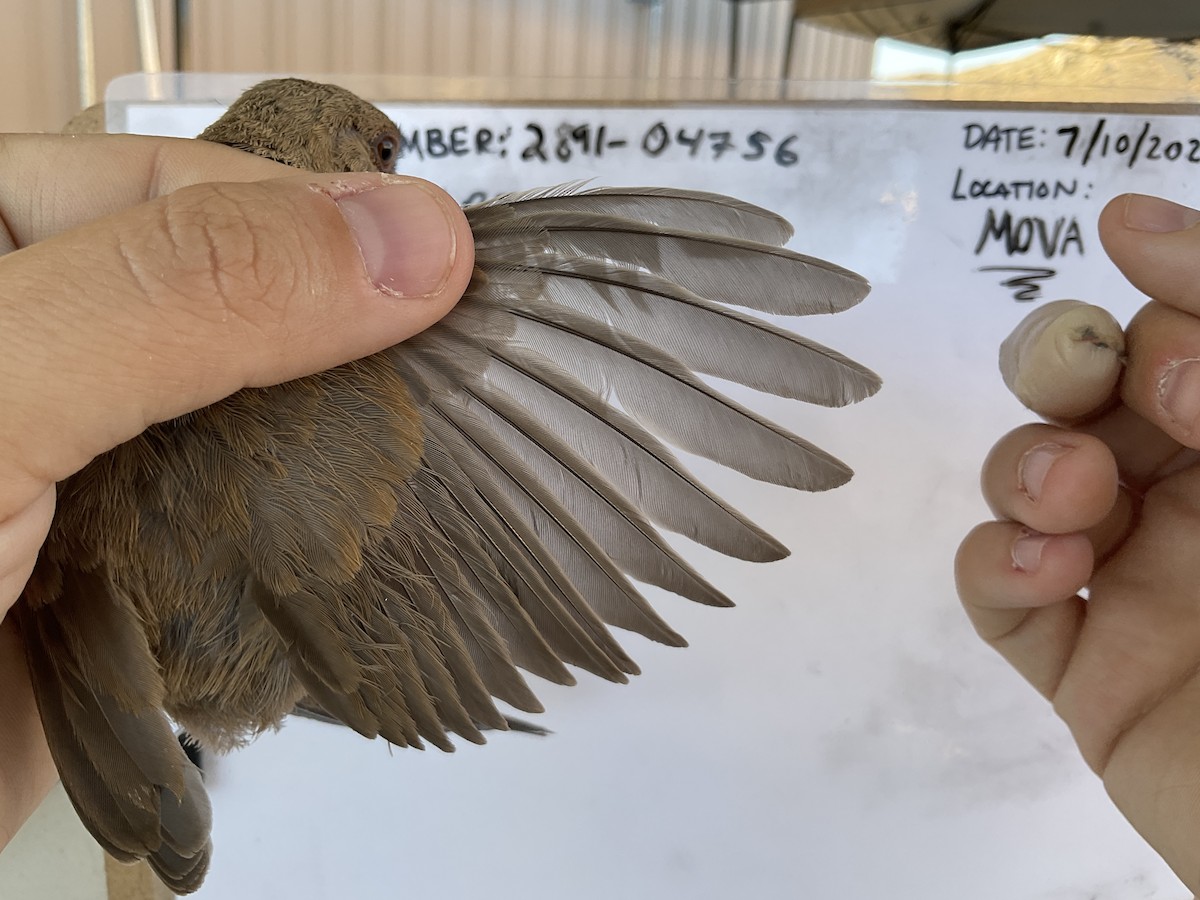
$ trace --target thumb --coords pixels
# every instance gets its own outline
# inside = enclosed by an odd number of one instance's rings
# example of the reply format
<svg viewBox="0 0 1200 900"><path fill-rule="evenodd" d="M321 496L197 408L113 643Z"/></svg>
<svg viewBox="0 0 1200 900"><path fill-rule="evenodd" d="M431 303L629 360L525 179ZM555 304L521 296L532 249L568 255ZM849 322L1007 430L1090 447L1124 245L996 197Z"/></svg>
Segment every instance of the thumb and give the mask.
<svg viewBox="0 0 1200 900"><path fill-rule="evenodd" d="M9 508L87 464L95 456L140 433L148 425L206 406L244 387L276 384L376 352L427 328L447 312L465 289L474 263L470 228L456 203L439 189L418 179L375 174L305 175L263 181L195 185L62 233L0 257L0 330L7 342L0 363L0 473L11 486L26 480L31 494L5 497Z"/></svg>

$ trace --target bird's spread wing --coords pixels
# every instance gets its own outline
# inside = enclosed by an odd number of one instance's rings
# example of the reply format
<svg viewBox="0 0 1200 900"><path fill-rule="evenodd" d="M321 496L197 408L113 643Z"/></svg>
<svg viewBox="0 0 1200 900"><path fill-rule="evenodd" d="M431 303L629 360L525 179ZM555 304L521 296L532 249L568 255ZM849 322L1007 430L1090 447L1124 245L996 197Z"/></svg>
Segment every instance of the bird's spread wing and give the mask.
<svg viewBox="0 0 1200 900"><path fill-rule="evenodd" d="M833 407L860 400L879 388L876 375L834 351L731 307L797 315L841 311L863 300L869 285L850 271L779 247L791 235L788 223L765 210L715 194L669 189L562 189L506 196L466 209L476 241L477 274L457 309L428 331L384 353L407 383L423 419L425 442L419 468L402 487L393 536L366 553L362 577L375 581L355 605L369 632L344 640L318 628L305 643L283 626L301 659L329 640L342 641L341 657L358 658L343 691L299 667L307 687L325 710L361 731L410 745L418 735L446 747L441 726L478 741L477 726L504 727L488 695L530 712L541 709L517 669L560 683L573 681L565 662L614 681L638 670L607 628L614 625L674 646L685 643L649 606L635 582L653 584L708 605L731 603L671 548L657 529L672 530L728 555L759 562L782 558L788 551L690 475L668 445L703 456L762 480L808 491L836 487L851 476L844 463L716 391L695 373L712 375L786 397ZM394 674L362 648L364 637L409 651L389 651ZM301 606L279 604L288 615L304 617Z"/></svg>
<svg viewBox="0 0 1200 900"><path fill-rule="evenodd" d="M92 834L119 859L146 858L177 892L195 889L207 865L210 812L197 770L184 758L164 714L164 677L186 728L229 717L228 728L251 733L274 724L286 709L255 701L253 684L276 664L290 671L315 708L368 736L453 749L447 733L482 742L484 730L511 727L493 699L531 713L542 709L521 671L570 685L573 666L617 682L639 670L609 630L613 625L673 646L685 643L643 598L638 581L717 607L731 602L671 548L658 529L674 531L725 554L754 562L780 559L788 550L689 475L671 446L708 458L761 480L810 491L836 487L851 475L837 459L719 393L698 372L791 398L835 407L867 397L880 385L875 375L843 356L734 308L802 314L843 310L864 298L867 283L841 268L780 248L790 232L784 221L763 210L716 195L678 190L597 189L511 195L466 210L476 239L477 272L465 297L445 320L396 348L290 385L244 391L189 417L155 427L130 445L121 483L107 479L106 455L74 479L63 509L82 491L102 506L128 505L135 528L75 509L92 528L88 553L66 540L62 521L18 612L41 712L64 783ZM165 614L138 591L175 606L168 651L156 661L147 634ZM192 703L186 673L202 669L222 682ZM275 636L247 653L265 668L243 671L236 656L251 632ZM217 704L188 722L194 704ZM116 560L146 573L131 579ZM238 687L241 706L221 695Z"/></svg>

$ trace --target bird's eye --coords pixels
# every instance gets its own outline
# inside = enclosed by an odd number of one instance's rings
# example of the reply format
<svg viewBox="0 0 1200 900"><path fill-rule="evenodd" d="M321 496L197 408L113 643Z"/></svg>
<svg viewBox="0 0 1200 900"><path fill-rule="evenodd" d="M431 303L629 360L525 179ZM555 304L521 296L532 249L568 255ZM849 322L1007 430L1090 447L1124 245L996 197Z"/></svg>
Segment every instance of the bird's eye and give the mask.
<svg viewBox="0 0 1200 900"><path fill-rule="evenodd" d="M376 155L381 167L385 171L393 171L397 159L398 143L394 136L386 135L376 139L375 148Z"/></svg>

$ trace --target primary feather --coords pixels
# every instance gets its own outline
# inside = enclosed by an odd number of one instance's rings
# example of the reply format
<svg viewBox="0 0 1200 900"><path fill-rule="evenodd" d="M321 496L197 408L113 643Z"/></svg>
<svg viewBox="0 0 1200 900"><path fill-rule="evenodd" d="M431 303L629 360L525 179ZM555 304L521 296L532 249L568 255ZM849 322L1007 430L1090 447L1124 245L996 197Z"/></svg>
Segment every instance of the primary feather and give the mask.
<svg viewBox="0 0 1200 900"><path fill-rule="evenodd" d="M784 249L792 229L776 214L725 196L683 189L566 187L497 197L466 210L476 241L477 274L457 309L425 333L375 356L278 387L246 390L186 418L153 426L60 485L57 519L17 611L45 729L69 795L96 840L121 860L145 858L177 893L196 889L208 865L210 812L200 777L172 736L168 715L208 746L227 748L275 726L295 708L403 746L453 747L448 734L482 742L484 729L510 727L492 698L533 713L542 709L520 670L563 684L575 681L568 664L619 682L638 670L607 627L616 625L670 645L685 643L644 600L634 578L713 606L731 602L670 547L656 525L743 560L768 561L786 556L787 550L688 473L668 444L764 480L806 490L830 489L851 477L844 463L720 393L696 374L707 374L786 397L829 406L856 402L880 387L876 375L834 351L730 307L796 315L843 311L866 296L866 282L838 266ZM288 79L260 84L201 136L300 167L330 171L390 168L399 133L383 113L339 88Z"/></svg>

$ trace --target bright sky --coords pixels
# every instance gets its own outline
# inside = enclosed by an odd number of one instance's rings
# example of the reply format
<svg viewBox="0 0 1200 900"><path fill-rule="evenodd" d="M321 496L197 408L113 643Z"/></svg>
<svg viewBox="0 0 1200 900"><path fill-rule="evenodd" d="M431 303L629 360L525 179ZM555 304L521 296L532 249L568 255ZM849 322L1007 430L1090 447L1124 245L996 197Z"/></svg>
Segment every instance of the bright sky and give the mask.
<svg viewBox="0 0 1200 900"><path fill-rule="evenodd" d="M1022 41L986 49L959 53L953 60L949 53L886 38L878 39L875 45L873 68L873 77L882 80L902 79L905 75L928 74L949 76L953 72L959 72L975 67L1017 59L1035 51L1056 38L1052 37Z"/></svg>

